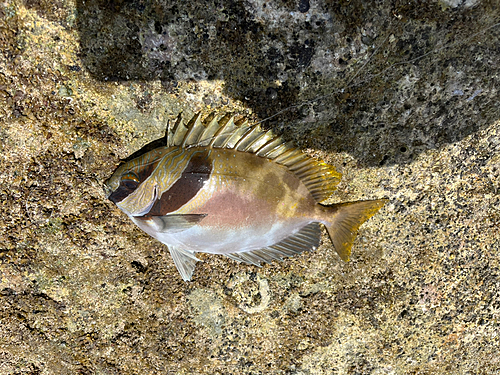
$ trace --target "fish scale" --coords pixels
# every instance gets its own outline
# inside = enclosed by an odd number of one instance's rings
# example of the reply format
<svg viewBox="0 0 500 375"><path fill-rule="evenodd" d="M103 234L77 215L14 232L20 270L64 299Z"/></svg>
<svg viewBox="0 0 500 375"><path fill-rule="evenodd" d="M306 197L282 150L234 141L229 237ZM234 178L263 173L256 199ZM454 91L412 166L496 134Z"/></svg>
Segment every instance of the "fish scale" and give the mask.
<svg viewBox="0 0 500 375"><path fill-rule="evenodd" d="M198 113L186 123L180 115L172 129L167 130L166 146L155 149L119 166L105 185L107 196L145 232L167 245L177 268L184 280L191 280L197 261L195 254L199 252L222 254L231 259L257 266L317 248L321 234L320 225L325 225L337 253L345 262L349 259L353 242L360 225L378 211L387 200L381 199L326 205L320 204L333 193L342 176L334 167L320 160L313 159L269 131L264 131L257 125L251 127L245 119L237 120L231 116L218 116L213 114L203 121Z"/></svg>

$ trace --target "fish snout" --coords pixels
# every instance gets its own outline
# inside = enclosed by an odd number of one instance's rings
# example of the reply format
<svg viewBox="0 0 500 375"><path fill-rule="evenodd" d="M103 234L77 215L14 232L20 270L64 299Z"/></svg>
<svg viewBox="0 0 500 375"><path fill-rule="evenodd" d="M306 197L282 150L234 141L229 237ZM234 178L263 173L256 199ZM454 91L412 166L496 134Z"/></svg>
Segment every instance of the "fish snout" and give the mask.
<svg viewBox="0 0 500 375"><path fill-rule="evenodd" d="M102 187L105 195L108 200L110 196L112 194L113 190L107 183L108 182L105 182Z"/></svg>

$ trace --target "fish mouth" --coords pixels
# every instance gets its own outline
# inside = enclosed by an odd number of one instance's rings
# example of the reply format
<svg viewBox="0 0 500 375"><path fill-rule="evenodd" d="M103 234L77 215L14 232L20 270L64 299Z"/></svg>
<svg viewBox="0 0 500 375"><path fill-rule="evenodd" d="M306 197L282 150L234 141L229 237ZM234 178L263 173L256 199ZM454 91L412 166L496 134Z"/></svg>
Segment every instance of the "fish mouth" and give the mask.
<svg viewBox="0 0 500 375"><path fill-rule="evenodd" d="M103 186L103 190L105 195L108 200L109 198L109 197L112 193L113 191L110 186L106 183L104 183Z"/></svg>

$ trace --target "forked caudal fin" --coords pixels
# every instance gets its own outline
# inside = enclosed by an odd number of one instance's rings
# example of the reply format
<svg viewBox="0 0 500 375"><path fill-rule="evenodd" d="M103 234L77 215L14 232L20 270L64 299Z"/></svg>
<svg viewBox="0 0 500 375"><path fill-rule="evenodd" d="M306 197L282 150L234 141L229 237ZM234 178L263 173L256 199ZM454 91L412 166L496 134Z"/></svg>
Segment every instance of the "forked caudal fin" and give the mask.
<svg viewBox="0 0 500 375"><path fill-rule="evenodd" d="M331 222L326 225L330 238L338 254L343 261L348 261L351 253L351 248L360 226L380 209L387 201L387 199L381 199L377 200L361 201L336 204L331 206L325 206L327 214L331 216L327 219Z"/></svg>

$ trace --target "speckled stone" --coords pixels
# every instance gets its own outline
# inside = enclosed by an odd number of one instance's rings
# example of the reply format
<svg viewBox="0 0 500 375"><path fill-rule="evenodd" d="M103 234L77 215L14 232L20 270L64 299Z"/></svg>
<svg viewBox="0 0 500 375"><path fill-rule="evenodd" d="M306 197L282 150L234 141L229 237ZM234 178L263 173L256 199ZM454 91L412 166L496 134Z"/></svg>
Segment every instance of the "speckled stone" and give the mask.
<svg viewBox="0 0 500 375"><path fill-rule="evenodd" d="M500 374L500 270L500 129L499 114L500 10L496 1L302 1L82 1L5 0L0 9L0 374ZM191 283L181 281L166 247L145 235L105 198L101 186L122 160L163 135L168 122L182 112L188 117L198 110L206 114L214 111L239 113L257 122L274 115L262 125L292 140L312 156L320 157L337 166L344 178L330 202L386 197L391 201L361 228L350 263L340 261L325 234L319 250L259 268L204 254Z"/></svg>

